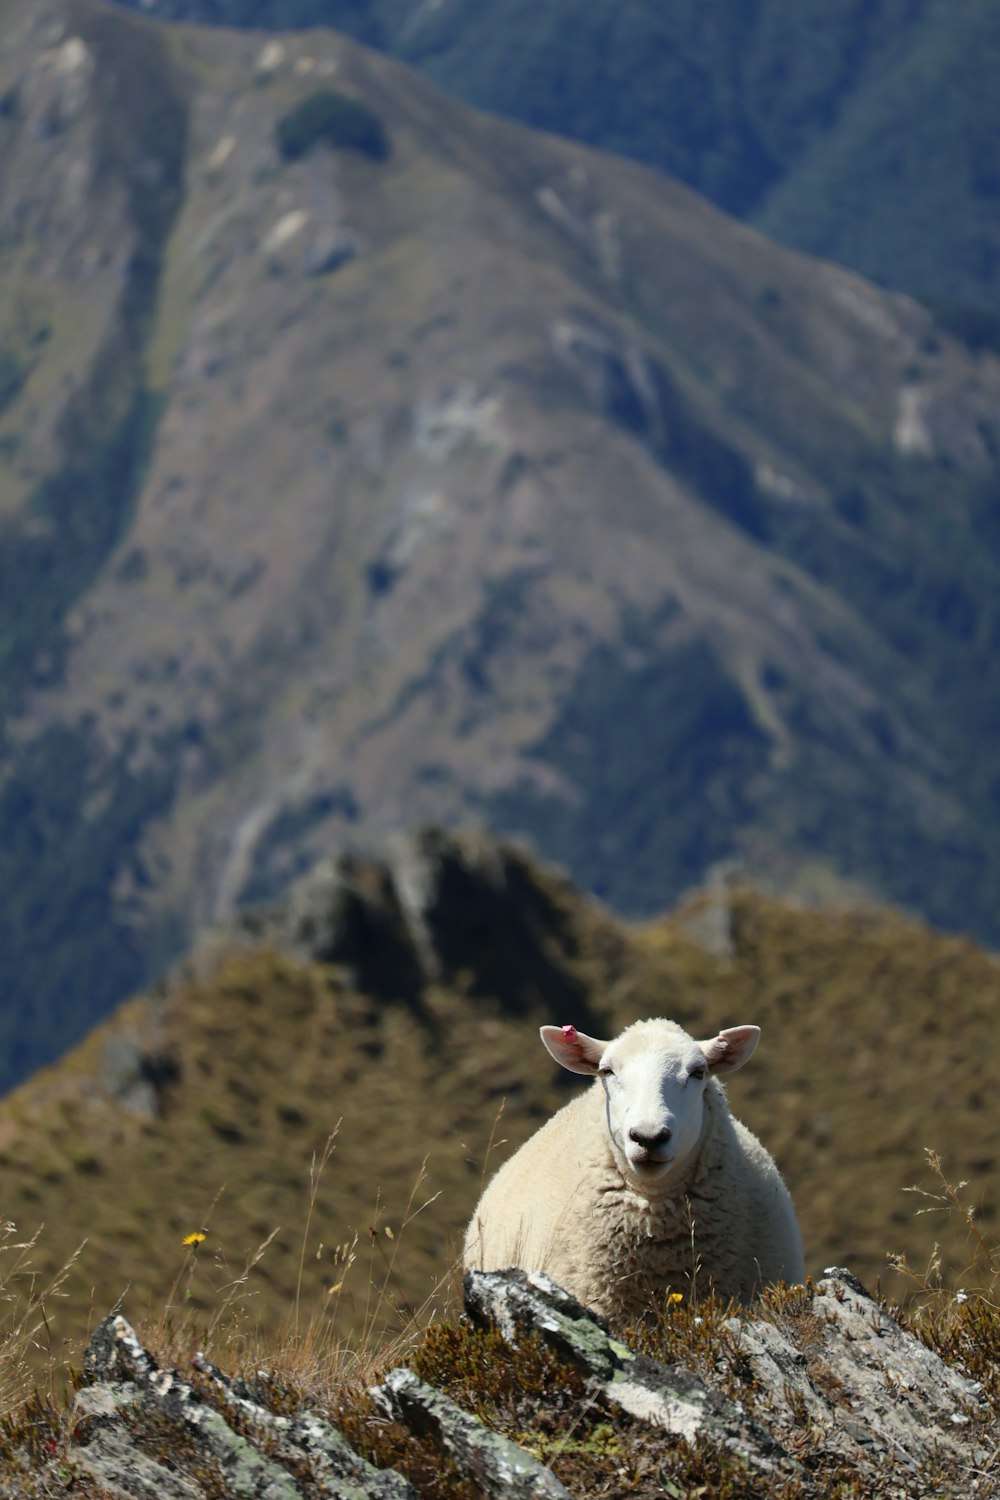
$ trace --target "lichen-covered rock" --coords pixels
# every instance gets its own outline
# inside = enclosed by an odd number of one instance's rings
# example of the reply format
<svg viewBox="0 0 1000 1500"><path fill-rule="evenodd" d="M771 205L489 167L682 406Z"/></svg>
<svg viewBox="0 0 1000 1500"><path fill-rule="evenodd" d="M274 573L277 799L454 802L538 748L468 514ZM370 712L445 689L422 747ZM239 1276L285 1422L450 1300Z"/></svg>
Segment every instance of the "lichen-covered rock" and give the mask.
<svg viewBox="0 0 1000 1500"><path fill-rule="evenodd" d="M534 1458L505 1437L491 1430L448 1398L405 1368L396 1368L370 1393L388 1415L422 1435L430 1435L453 1459L460 1470L478 1483L484 1495L494 1500L572 1500L564 1486Z"/></svg>
<svg viewBox="0 0 1000 1500"><path fill-rule="evenodd" d="M912 1472L939 1460L978 1462L988 1455L978 1452L973 1430L981 1404L979 1387L909 1334L869 1294L857 1278L843 1268L830 1268L815 1288L812 1319L798 1321L794 1337L772 1323L758 1319L734 1319L731 1327L780 1429L811 1424L825 1446L864 1471L890 1457L900 1469Z"/></svg>
<svg viewBox="0 0 1000 1500"><path fill-rule="evenodd" d="M670 1368L639 1355L611 1336L602 1321L544 1274L511 1270L503 1272L468 1272L465 1279L465 1307L473 1321L495 1324L511 1343L528 1333L538 1333L555 1351L589 1375L604 1400L691 1443L710 1441L735 1453L750 1466L766 1472L797 1468L765 1429L749 1420L738 1403L726 1401L694 1374L677 1366Z"/></svg>
<svg viewBox="0 0 1000 1500"><path fill-rule="evenodd" d="M102 1324L91 1346L89 1368L110 1375L123 1371L146 1403L155 1407L184 1434L193 1436L218 1463L234 1500L301 1500L302 1493L288 1472L256 1450L251 1442L231 1429L219 1412L206 1405L175 1371L158 1368L148 1353L142 1348L126 1319L116 1314Z"/></svg>
<svg viewBox="0 0 1000 1500"><path fill-rule="evenodd" d="M330 1500L409 1500L413 1492L398 1475L382 1475L361 1459L329 1424L307 1412L295 1420L280 1417L232 1390L223 1376L204 1360L200 1362L252 1434L256 1427L260 1446L249 1436L236 1432L217 1409L206 1403L176 1371L159 1368L123 1317L112 1314L96 1330L84 1360L85 1375L94 1383L88 1411L95 1429L79 1465L121 1500L142 1500L161 1494L171 1500L190 1500L207 1492L184 1479L173 1490L167 1483L157 1492L157 1465L146 1466L138 1442L127 1443L122 1407L151 1407L214 1460L215 1484L221 1479L233 1500L300 1500L307 1495ZM301 1488L290 1471L304 1459L309 1469L308 1489ZM131 1429L141 1429L141 1418Z"/></svg>
<svg viewBox="0 0 1000 1500"><path fill-rule="evenodd" d="M233 1381L202 1355L196 1355L195 1366L210 1377L228 1408L274 1440L275 1453L292 1462L305 1456L310 1462L313 1481L321 1495L351 1500L360 1496L367 1500L414 1500L414 1492L406 1481L391 1471L379 1471L356 1454L339 1431L315 1413L307 1411L293 1418L275 1414L253 1398L241 1381Z"/></svg>
<svg viewBox="0 0 1000 1500"><path fill-rule="evenodd" d="M201 1487L168 1469L138 1448L132 1432L121 1419L122 1396L109 1385L99 1384L78 1393L73 1412L77 1440L73 1449L73 1466L100 1486L101 1492L117 1500L201 1500L203 1493ZM85 1429L86 1441L80 1441Z"/></svg>
<svg viewBox="0 0 1000 1500"><path fill-rule="evenodd" d="M588 1375L603 1400L688 1441L725 1447L750 1468L780 1476L796 1472L804 1494L813 1488L796 1459L837 1461L873 1483L888 1469L911 1477L914 1494L961 1492L916 1486L917 1477L941 1470L973 1473L986 1463L991 1449L982 1436L980 1388L906 1331L847 1270L832 1268L796 1310L782 1315L780 1303L728 1320L735 1357L747 1367L742 1386L753 1395L753 1419L740 1401L727 1399L688 1369L638 1356L614 1337L594 1314L543 1275L514 1270L497 1273L470 1272L465 1279L465 1310L476 1323L495 1325L512 1344L533 1333Z"/></svg>
<svg viewBox="0 0 1000 1500"><path fill-rule="evenodd" d="M405 1367L394 1368L359 1402L357 1426L371 1455L382 1451L371 1433L394 1431L381 1462L406 1465L400 1454L419 1451L424 1469L447 1455L458 1478L434 1481L436 1494L476 1492L500 1500L586 1500L589 1468L557 1475L546 1460L572 1451L572 1432L599 1413L614 1446L631 1443L632 1460L680 1463L685 1476L737 1475L740 1497L880 1496L896 1500L985 1499L1000 1492L989 1466L996 1444L979 1387L903 1329L848 1271L834 1268L815 1287L776 1291L738 1317L687 1308L681 1334L649 1348L681 1355L660 1361L621 1342L601 1319L544 1275L516 1270L466 1275L465 1306L469 1321L462 1335L490 1360L537 1359L540 1342L550 1378L561 1366L568 1382L558 1399L558 1440L547 1447L532 1426L547 1397L518 1391L516 1426L468 1383L469 1368L491 1381L491 1365L471 1365L460 1379L451 1354L430 1380ZM84 1359L85 1385L75 1397L68 1440L32 1497L68 1495L81 1483L114 1500L420 1500L426 1485L362 1457L329 1418L311 1410L273 1412L265 1402L268 1386L231 1378L200 1354L190 1379L157 1364L123 1316L112 1314L96 1329ZM641 1495L682 1492L656 1480ZM717 1341L694 1349L708 1322ZM0 1475L0 1497L17 1496Z"/></svg>

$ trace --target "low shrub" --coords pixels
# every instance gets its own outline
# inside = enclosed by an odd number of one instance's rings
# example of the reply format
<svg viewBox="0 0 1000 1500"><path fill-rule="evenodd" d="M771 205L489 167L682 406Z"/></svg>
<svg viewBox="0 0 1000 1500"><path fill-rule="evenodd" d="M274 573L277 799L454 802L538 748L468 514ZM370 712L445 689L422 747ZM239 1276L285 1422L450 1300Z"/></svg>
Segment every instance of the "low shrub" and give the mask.
<svg viewBox="0 0 1000 1500"><path fill-rule="evenodd" d="M326 88L311 94L280 118L276 126L276 136L279 152L285 161L299 160L320 143L357 151L376 160L383 160L388 157L391 148L381 118L367 105L353 97Z"/></svg>

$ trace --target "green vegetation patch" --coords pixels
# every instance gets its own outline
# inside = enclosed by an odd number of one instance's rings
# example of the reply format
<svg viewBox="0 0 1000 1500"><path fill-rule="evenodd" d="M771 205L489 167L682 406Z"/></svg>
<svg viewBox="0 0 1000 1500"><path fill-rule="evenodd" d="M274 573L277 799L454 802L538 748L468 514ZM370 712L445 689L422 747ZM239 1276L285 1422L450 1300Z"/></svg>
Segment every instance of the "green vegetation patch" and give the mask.
<svg viewBox="0 0 1000 1500"><path fill-rule="evenodd" d="M146 976L145 957L134 934L116 918L113 889L117 877L128 867L140 885L146 880L136 847L147 818L168 804L173 786L168 775L133 775L120 765L96 775L94 747L84 734L54 727L37 740L0 790L0 986L6 1002L0 1012L0 1090L6 1091L35 1069L52 1060L53 1045L72 1045Z"/></svg>
<svg viewBox="0 0 1000 1500"><path fill-rule="evenodd" d="M499 827L528 830L546 855L569 867L586 887L618 909L639 915L661 910L702 877L707 866L733 852L735 833L749 817L751 780L767 766L770 744L741 692L707 642L696 642L666 652L637 624L622 648L596 647L584 665L555 722L531 753L555 768L572 790L572 799L543 796L526 784L496 798L488 814Z"/></svg>
<svg viewBox="0 0 1000 1500"><path fill-rule="evenodd" d="M1000 778L992 750L1000 730L1000 682L994 666L1000 633L1000 522L991 488L959 479L945 465L882 458L854 464L833 516L788 506L772 516L771 542L776 550L851 607L888 646L893 667L870 676L884 700L864 720L869 744L851 747L817 697L808 699L775 676L770 685L799 744L807 748L770 794L763 820L782 830L777 841L826 858L843 872L861 872L891 899L918 911L944 928L971 931L990 944L1000 944L1000 855L993 831L1000 816ZM921 773L932 798L944 792L955 808L947 818L929 817L906 788L902 767ZM900 691L900 681L919 682L934 712L915 711L914 698Z"/></svg>
<svg viewBox="0 0 1000 1500"><path fill-rule="evenodd" d="M11 527L0 553L0 751L6 750L4 722L31 690L59 681L66 649L64 622L128 529L150 457L162 405L144 386L145 347L155 317L165 246L181 202L187 139L187 101L160 34L120 12L84 10L74 22L97 57L101 86L95 90L95 190L123 193L130 249L116 306L92 363L81 375L59 421L53 467L31 494L26 519ZM136 940L115 918L114 883L133 860L145 821L170 798L168 774L131 775L122 765L95 770L101 759L85 733L53 729L8 755L0 804L0 979L6 1003L0 1025L0 1088L7 1089L74 1040L149 974ZM25 358L10 350L0 357L0 409L15 399L31 369ZM48 336L36 327L28 342Z"/></svg>
<svg viewBox="0 0 1000 1500"><path fill-rule="evenodd" d="M89 439L70 451L75 455L37 487L29 505L34 523L11 531L0 554L0 714L8 710L26 684L51 681L59 673L64 645L63 620L93 579L127 528L149 456L162 404L140 388L136 390L122 418L108 432L90 430ZM73 406L67 427L86 422L76 408L85 404L85 398ZM50 524L39 528L38 517Z"/></svg>
<svg viewBox="0 0 1000 1500"><path fill-rule="evenodd" d="M275 128L278 149L283 159L290 162L299 160L320 144L356 151L376 161L386 160L390 153L390 143L381 118L366 104L357 98L329 89L321 89L307 96L279 119Z"/></svg>

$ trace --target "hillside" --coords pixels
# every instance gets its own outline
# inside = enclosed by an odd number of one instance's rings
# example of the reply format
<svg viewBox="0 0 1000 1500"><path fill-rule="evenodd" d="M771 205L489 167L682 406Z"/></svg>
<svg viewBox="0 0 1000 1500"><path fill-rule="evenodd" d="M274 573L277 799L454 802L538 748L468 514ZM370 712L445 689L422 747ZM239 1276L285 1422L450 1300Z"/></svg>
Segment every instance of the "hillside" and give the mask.
<svg viewBox="0 0 1000 1500"><path fill-rule="evenodd" d="M174 1328L240 1311L243 1336L259 1323L273 1336L293 1315L333 1322L341 1339L398 1330L413 1311L453 1307L458 1243L482 1181L579 1084L555 1070L536 1037L539 1022L571 1020L599 1036L645 1014L669 1014L697 1035L750 1019L764 1028L759 1052L728 1089L732 1106L776 1154L798 1206L810 1275L836 1263L900 1296L911 1287L888 1269L887 1253L904 1252L921 1272L940 1243L945 1285L975 1287L966 1229L956 1213L917 1214L929 1201L904 1193L914 1181L939 1192L923 1148L938 1150L951 1182L966 1178L982 1231L995 1240L998 1119L990 1103L1000 1001L1000 965L969 943L935 936L886 912L796 910L745 890L708 896L649 926L625 927L516 848L428 831L397 847L391 858L320 867L298 890L290 906L223 935L163 992L130 1002L55 1068L41 1072L0 1105L0 1144L5 1210L23 1236L45 1222L31 1259L42 1284L88 1239L49 1315L51 1348L76 1361L87 1321L125 1295L125 1315ZM268 1246L244 1284L238 1279L265 1240ZM204 1228L208 1239L191 1251L182 1242ZM324 1142L336 1130L333 1154L321 1170Z"/></svg>
<svg viewBox="0 0 1000 1500"><path fill-rule="evenodd" d="M996 268L1000 240L999 114L995 81L1000 49L1000 14L974 0L867 0L717 0L711 6L594 0L583 12L569 0L552 0L544 7L508 0L486 6L391 0L128 0L157 15L242 26L332 26L400 57L470 103L638 160L680 178L728 211L748 219L779 240L847 265L884 284L947 305L992 310L992 338L1000 305ZM980 334L991 329L990 318L979 319Z"/></svg>
<svg viewBox="0 0 1000 1500"><path fill-rule="evenodd" d="M1000 363L951 339L923 309L836 268L780 249L659 174L471 111L394 62L325 32L276 38L157 25L89 0L0 0L0 315L7 330L0 435L0 707L0 1084L27 1076L234 908L277 898L320 852L370 843L421 820L480 821L525 835L617 910L652 915L731 857L778 887L871 894L994 943L1000 940L1000 812L994 750L1000 713L1000 539L995 512Z"/></svg>

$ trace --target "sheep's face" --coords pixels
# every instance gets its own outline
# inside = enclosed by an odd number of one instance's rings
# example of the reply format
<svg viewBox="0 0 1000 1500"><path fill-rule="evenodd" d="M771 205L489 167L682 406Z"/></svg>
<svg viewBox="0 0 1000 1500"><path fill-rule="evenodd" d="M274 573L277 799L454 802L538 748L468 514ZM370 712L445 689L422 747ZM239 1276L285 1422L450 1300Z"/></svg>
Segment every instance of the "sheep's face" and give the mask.
<svg viewBox="0 0 1000 1500"><path fill-rule="evenodd" d="M709 1071L706 1055L698 1044L686 1036L625 1034L603 1052L597 1071L605 1091L608 1130L619 1164L640 1180L653 1181L666 1176L690 1157L700 1138L703 1121L703 1098Z"/></svg>
<svg viewBox="0 0 1000 1500"><path fill-rule="evenodd" d="M735 1071L749 1059L760 1036L756 1026L730 1027L708 1041L697 1042L672 1021L637 1022L612 1042L599 1041L571 1028L542 1027L542 1040L555 1059L574 1072L598 1076L605 1092L607 1125L614 1154L621 1169L641 1185L664 1181L688 1161L700 1141L704 1119L704 1093L711 1075Z"/></svg>

